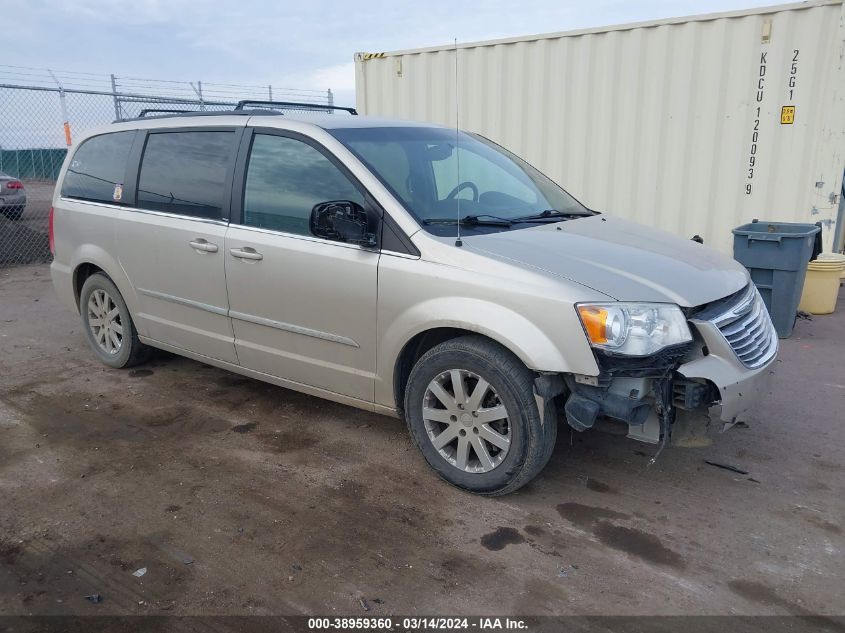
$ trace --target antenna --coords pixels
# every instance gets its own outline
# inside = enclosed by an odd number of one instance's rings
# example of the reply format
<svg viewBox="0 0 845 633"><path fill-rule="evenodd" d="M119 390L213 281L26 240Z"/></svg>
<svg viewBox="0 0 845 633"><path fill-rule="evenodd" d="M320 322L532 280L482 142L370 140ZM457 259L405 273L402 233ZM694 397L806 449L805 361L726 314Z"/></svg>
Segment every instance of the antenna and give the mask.
<svg viewBox="0 0 845 633"><path fill-rule="evenodd" d="M454 40L455 64L455 106L456 110L455 115L455 144L456 164L457 186L460 186L461 181L460 176L459 128L459 105L458 54L457 37ZM460 199L457 194L455 197L456 204L457 234L455 245L457 247L462 247L461 232L461 222Z"/></svg>

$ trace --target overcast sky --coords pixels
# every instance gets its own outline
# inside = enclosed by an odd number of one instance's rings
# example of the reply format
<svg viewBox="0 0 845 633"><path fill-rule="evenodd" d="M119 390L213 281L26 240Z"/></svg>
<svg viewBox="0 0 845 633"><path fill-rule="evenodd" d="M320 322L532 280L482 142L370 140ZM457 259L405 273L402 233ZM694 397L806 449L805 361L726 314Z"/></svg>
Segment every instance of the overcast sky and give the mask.
<svg viewBox="0 0 845 633"><path fill-rule="evenodd" d="M341 105L354 105L354 52L376 52L443 44L453 40L468 41L550 32L777 4L771 0L703 0L697 1L631 0L490 0L486 1L430 0L419 2L368 0L361 2L321 0L238 0L0 0L3 27L0 36L0 64L47 67L63 71L79 71L149 78L252 84L314 89L333 88Z"/></svg>

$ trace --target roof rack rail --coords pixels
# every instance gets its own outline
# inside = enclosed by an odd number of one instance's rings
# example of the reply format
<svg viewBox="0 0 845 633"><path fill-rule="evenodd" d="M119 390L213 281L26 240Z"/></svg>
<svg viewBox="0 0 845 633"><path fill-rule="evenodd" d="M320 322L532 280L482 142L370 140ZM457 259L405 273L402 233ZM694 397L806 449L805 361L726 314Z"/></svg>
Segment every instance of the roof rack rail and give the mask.
<svg viewBox="0 0 845 633"><path fill-rule="evenodd" d="M358 115L356 108L348 107L300 102L277 101L265 100L240 100L235 107L235 110L242 110L247 106L267 106L287 109L302 110L325 111L330 112L336 110L345 111L352 115Z"/></svg>
<svg viewBox="0 0 845 633"><path fill-rule="evenodd" d="M197 112L198 111L179 109L168 109L148 108L141 110L137 118L145 118L149 114L180 114Z"/></svg>
<svg viewBox="0 0 845 633"><path fill-rule="evenodd" d="M175 111L172 113L164 113L158 114L154 113L149 117L143 116L121 119L116 119L113 123L118 123L144 120L189 117L196 117L237 116L259 116L263 115L270 116L282 116L281 112L264 109L254 109L250 110L232 110L210 111Z"/></svg>

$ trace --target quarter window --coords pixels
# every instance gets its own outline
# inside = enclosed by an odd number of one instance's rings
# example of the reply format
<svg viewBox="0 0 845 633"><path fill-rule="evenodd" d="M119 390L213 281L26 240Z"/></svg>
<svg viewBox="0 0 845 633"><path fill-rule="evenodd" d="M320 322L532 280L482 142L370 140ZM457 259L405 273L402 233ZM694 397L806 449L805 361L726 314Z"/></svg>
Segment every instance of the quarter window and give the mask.
<svg viewBox="0 0 845 633"><path fill-rule="evenodd" d="M212 219L221 219L227 173L233 154L234 131L190 131L185 132L151 133L148 138L141 166L138 190L138 206L142 208Z"/></svg>
<svg viewBox="0 0 845 633"><path fill-rule="evenodd" d="M94 201L112 203L128 203L123 198L123 186L128 158L136 132L128 131L106 134L90 138L77 149L66 172L61 191L62 196Z"/></svg>
<svg viewBox="0 0 845 633"><path fill-rule="evenodd" d="M310 215L313 207L322 202L337 200L351 200L364 206L364 197L346 176L322 153L307 143L291 138L273 135L256 134L253 141L247 171L244 200L244 225L257 227L310 236Z"/></svg>

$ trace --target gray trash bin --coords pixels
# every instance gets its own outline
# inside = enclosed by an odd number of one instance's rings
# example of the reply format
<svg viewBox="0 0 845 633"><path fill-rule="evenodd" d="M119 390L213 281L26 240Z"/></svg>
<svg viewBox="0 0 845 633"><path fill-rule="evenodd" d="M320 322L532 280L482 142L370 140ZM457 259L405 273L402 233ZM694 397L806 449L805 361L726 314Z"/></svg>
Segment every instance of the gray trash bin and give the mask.
<svg viewBox="0 0 845 633"><path fill-rule="evenodd" d="M760 292L771 317L779 338L788 338L793 329L802 292L807 265L811 258L817 236L820 232L820 226L807 224L761 221L756 219L751 223L734 228L734 258L748 269L752 280Z"/></svg>

